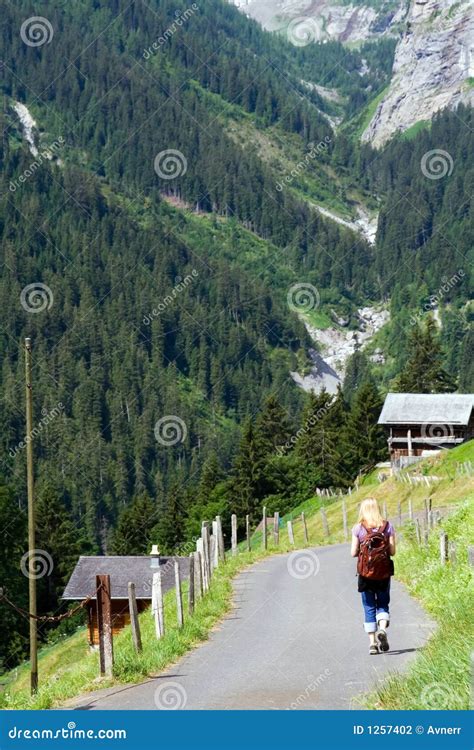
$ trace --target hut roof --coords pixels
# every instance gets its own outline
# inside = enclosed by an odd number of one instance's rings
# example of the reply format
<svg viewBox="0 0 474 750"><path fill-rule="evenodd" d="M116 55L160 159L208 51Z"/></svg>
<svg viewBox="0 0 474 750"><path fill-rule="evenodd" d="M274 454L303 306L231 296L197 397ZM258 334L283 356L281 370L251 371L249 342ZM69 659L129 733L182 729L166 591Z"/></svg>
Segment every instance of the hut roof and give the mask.
<svg viewBox="0 0 474 750"><path fill-rule="evenodd" d="M392 424L421 424L468 425L474 404L474 394L424 394L402 393L389 393L386 397L382 411L379 418L378 423L383 425Z"/></svg>
<svg viewBox="0 0 474 750"><path fill-rule="evenodd" d="M111 592L111 599L126 599L128 595L128 582L135 582L137 599L152 599L152 578L155 571L151 568L152 556L81 556L76 565L62 596L62 600L82 600L94 593L96 589L96 574L110 574ZM162 576L162 585L164 592L174 587L174 560L178 560L182 579L189 577L189 559L185 557L159 557Z"/></svg>

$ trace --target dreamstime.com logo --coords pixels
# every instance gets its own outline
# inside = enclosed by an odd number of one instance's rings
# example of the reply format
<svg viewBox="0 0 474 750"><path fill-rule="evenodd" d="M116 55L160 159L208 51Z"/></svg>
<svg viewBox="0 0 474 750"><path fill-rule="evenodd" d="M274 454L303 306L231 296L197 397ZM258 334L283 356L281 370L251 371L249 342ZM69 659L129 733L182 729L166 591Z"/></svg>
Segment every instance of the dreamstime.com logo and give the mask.
<svg viewBox="0 0 474 750"><path fill-rule="evenodd" d="M177 282L170 293L166 295L158 305L157 308L155 308L149 313L143 317L143 323L147 326L151 324L152 320L158 317L166 310L169 305L173 303L180 293L186 289L193 281L197 279L199 275L197 269L192 269L194 270L183 278L177 277L176 282Z"/></svg>
<svg viewBox="0 0 474 750"><path fill-rule="evenodd" d="M422 174L427 178L433 180L438 180L451 175L454 167L453 159L449 153L441 149L434 149L424 154L420 162Z"/></svg>
<svg viewBox="0 0 474 750"><path fill-rule="evenodd" d="M21 292L20 297L20 301L22 306L26 312L36 314L51 309L54 299L53 293L50 287L43 283L39 282L35 282L24 287Z"/></svg>
<svg viewBox="0 0 474 750"><path fill-rule="evenodd" d="M456 691L447 685L436 683L431 683L424 687L420 695L422 707L434 710L454 710L459 708L460 698Z"/></svg>
<svg viewBox="0 0 474 750"><path fill-rule="evenodd" d="M27 552L21 557L20 567L21 571L25 577L36 580L43 578L44 576L48 576L52 573L54 566L53 560L51 556L47 551L40 549L35 549Z"/></svg>
<svg viewBox="0 0 474 750"><path fill-rule="evenodd" d="M46 409L42 409L42 417L39 421L33 428L15 447L10 449L9 452L10 457L13 458L31 442L40 435L45 428L58 416L64 412L64 406L62 402L58 402L58 404L49 411Z"/></svg>
<svg viewBox="0 0 474 750"><path fill-rule="evenodd" d="M290 576L298 580L304 580L317 575L320 569L320 561L318 556L313 550L296 550L288 557L287 564L287 569Z"/></svg>
<svg viewBox="0 0 474 750"><path fill-rule="evenodd" d="M320 296L316 287L309 283L296 283L288 290L287 297L287 302L290 309L294 312L301 313L305 313L317 308L320 303Z"/></svg>
<svg viewBox="0 0 474 750"><path fill-rule="evenodd" d="M175 415L166 415L157 421L154 428L154 434L157 442L166 447L170 447L185 441L187 434L187 426L183 419Z"/></svg>
<svg viewBox="0 0 474 750"><path fill-rule="evenodd" d="M176 682L164 682L155 690L154 697L154 701L158 710L179 710L184 708L187 702L187 695L186 691L182 685Z"/></svg>
<svg viewBox="0 0 474 750"><path fill-rule="evenodd" d="M45 161L51 161L57 157L57 152L64 146L65 142L64 138L60 136L57 140L52 143L49 147L42 150L23 172L18 178L10 181L9 188L10 192L14 192L31 177L34 175Z"/></svg>
<svg viewBox="0 0 474 750"><path fill-rule="evenodd" d="M161 179L168 180L176 179L185 175L187 171L187 159L181 151L174 149L167 149L158 153L154 160L154 170Z"/></svg>
<svg viewBox="0 0 474 750"><path fill-rule="evenodd" d="M439 445L445 442L452 442L455 436L454 433L453 425L449 424L442 424L424 423L421 427L421 437L425 439L426 442L430 441L434 445Z"/></svg>
<svg viewBox="0 0 474 750"><path fill-rule="evenodd" d="M290 21L287 28L287 37L290 43L295 46L302 47L321 40L323 36L323 22L322 18L306 17L298 17Z"/></svg>
<svg viewBox="0 0 474 750"><path fill-rule="evenodd" d="M193 3L190 7L181 12L179 10L175 11L175 19L159 38L153 42L150 46L143 51L143 59L148 60L152 55L152 54L165 45L184 24L188 20L192 17L199 7L197 3Z"/></svg>
<svg viewBox="0 0 474 750"><path fill-rule="evenodd" d="M282 192L285 185L291 185L294 180L302 174L315 159L323 153L327 152L329 145L332 141L331 137L325 135L325 138L317 144L311 146L311 147L300 161L286 174L282 178L276 185L277 192Z"/></svg>
<svg viewBox="0 0 474 750"><path fill-rule="evenodd" d="M39 16L31 16L22 23L20 30L20 35L23 42L28 46L35 47L39 47L50 43L53 37L54 33L52 25L47 18Z"/></svg>
<svg viewBox="0 0 474 750"><path fill-rule="evenodd" d="M127 731L124 729L99 729L95 730L91 729L78 729L75 721L69 721L66 727L55 729L49 729L45 728L39 729L25 729L14 726L8 732L8 737L13 740L28 740L32 739L43 740L70 739L85 740L83 739L100 740L122 740L127 739Z"/></svg>

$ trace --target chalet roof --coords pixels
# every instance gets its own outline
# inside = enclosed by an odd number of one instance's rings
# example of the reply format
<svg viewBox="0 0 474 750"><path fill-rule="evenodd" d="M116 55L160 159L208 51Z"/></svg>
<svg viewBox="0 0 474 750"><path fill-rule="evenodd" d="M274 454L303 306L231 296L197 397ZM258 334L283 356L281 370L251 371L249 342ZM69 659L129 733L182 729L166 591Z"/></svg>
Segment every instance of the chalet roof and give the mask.
<svg viewBox="0 0 474 750"><path fill-rule="evenodd" d="M389 393L386 397L382 411L379 418L378 423L383 425L398 424L419 424L468 425L474 404L474 394L423 394L401 393Z"/></svg>
<svg viewBox="0 0 474 750"><path fill-rule="evenodd" d="M137 599L152 599L152 578L155 571L151 567L151 556L84 556L80 557L63 593L62 600L81 600L96 592L96 574L110 574L111 599L126 599L128 595L128 582L135 582ZM189 574L189 559L185 557L160 557L160 568L162 572L162 580L163 592L174 587L174 560L178 560L182 578L187 578Z"/></svg>

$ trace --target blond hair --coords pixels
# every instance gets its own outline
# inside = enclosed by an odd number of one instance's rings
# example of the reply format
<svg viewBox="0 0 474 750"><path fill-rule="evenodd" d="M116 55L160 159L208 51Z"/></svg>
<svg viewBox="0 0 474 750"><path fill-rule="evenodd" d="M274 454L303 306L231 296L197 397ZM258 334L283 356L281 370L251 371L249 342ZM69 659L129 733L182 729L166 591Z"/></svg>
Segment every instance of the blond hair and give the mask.
<svg viewBox="0 0 474 750"><path fill-rule="evenodd" d="M378 528L382 526L384 522L377 500L373 498L367 498L361 502L359 513L358 523L363 524L369 528Z"/></svg>

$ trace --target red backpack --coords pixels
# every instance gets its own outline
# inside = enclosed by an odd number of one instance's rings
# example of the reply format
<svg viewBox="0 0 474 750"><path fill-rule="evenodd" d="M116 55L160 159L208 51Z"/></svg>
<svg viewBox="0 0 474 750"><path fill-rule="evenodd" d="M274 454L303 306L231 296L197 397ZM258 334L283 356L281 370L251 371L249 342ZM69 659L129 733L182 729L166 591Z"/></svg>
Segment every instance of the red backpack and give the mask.
<svg viewBox="0 0 474 750"><path fill-rule="evenodd" d="M389 538L385 532L389 523L386 520L380 529L372 530L362 525L367 532L365 538L361 541L358 559L357 568L358 574L366 578L374 580L383 580L392 576L392 568L389 547Z"/></svg>

